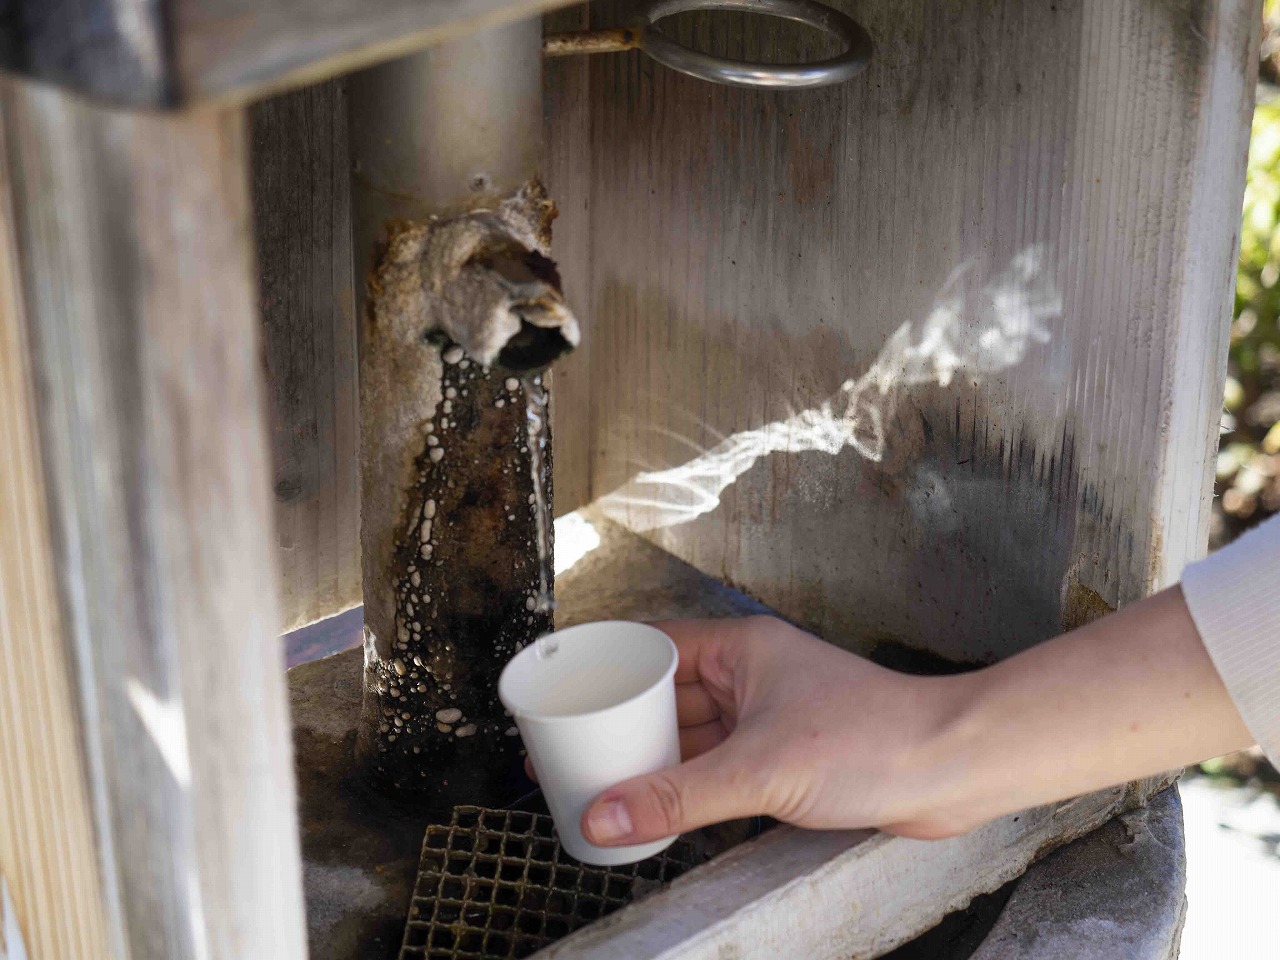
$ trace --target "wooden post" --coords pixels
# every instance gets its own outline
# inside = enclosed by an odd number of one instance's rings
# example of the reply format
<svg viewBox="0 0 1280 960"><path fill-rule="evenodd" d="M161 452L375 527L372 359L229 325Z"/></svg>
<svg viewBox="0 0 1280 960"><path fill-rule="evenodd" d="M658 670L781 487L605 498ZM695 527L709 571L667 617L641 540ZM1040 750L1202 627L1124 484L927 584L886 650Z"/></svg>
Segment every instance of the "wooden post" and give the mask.
<svg viewBox="0 0 1280 960"><path fill-rule="evenodd" d="M352 258L347 96L345 80L332 80L260 102L249 109L254 219L266 364L282 591L282 633L333 615L361 603L359 468L359 417L354 270Z"/></svg>
<svg viewBox="0 0 1280 960"><path fill-rule="evenodd" d="M113 113L22 81L0 82L9 207L6 227L17 241L13 301L20 301L38 389L39 433L61 605L61 631L46 622L42 658L8 670L63 669L71 681L49 708L77 718L83 769L94 820L100 889L115 954L135 960L300 960L305 954L299 856L271 537L273 528L248 214L243 116L239 111L207 111L161 117ZM30 783L32 755L5 780ZM53 951L45 959L95 955Z"/></svg>
<svg viewBox="0 0 1280 960"><path fill-rule="evenodd" d="M18 956L18 944L7 942L8 917L2 915L11 903L27 957L105 960L115 954L94 844L93 813L87 785L74 691L57 603L58 591L36 427L35 400L24 328L4 144L0 144L0 957Z"/></svg>

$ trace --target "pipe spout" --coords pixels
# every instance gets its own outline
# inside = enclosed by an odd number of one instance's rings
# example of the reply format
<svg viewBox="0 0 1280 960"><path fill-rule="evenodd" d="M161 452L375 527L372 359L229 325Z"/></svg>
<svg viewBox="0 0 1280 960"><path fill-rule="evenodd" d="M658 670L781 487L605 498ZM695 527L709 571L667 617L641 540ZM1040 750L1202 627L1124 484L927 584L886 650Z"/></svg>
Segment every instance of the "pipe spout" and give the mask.
<svg viewBox="0 0 1280 960"><path fill-rule="evenodd" d="M516 372L539 371L578 345L580 334L577 322L564 299L559 274L549 255L550 224L556 209L539 182L531 181L493 209L482 209L405 225L392 232L385 257L374 275L370 295L374 325L403 324L410 335L457 346L480 365Z"/></svg>

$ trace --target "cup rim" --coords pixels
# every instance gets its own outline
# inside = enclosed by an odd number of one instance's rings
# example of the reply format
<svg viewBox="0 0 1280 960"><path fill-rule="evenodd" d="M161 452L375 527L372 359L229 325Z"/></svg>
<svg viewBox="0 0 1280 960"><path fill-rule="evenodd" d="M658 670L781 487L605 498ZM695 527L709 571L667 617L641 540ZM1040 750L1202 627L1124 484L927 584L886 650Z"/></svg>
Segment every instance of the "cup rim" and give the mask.
<svg viewBox="0 0 1280 960"><path fill-rule="evenodd" d="M611 705L593 710L562 714L546 714L518 711L511 703L506 694L507 672L517 661L526 656L536 656L536 640L530 643L509 660L499 678L498 691L499 699L514 719L527 718L542 723L567 722L579 722L585 719L599 718L630 705L673 678L679 663L679 651L669 635L660 629L646 622L614 619L582 623L554 632L559 637L585 628L618 625L643 628L659 635L666 641L672 659L661 676L630 697Z"/></svg>

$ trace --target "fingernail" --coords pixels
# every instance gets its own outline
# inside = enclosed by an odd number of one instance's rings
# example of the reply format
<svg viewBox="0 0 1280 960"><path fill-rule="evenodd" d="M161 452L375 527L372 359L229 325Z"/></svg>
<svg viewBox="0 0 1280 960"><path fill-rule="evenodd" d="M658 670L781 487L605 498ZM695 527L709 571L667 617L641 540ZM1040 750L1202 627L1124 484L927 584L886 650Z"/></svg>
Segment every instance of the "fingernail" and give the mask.
<svg viewBox="0 0 1280 960"><path fill-rule="evenodd" d="M590 840L595 843L606 844L626 838L631 834L633 828L631 819L622 801L618 800L611 800L598 803L589 810L586 819L586 831Z"/></svg>

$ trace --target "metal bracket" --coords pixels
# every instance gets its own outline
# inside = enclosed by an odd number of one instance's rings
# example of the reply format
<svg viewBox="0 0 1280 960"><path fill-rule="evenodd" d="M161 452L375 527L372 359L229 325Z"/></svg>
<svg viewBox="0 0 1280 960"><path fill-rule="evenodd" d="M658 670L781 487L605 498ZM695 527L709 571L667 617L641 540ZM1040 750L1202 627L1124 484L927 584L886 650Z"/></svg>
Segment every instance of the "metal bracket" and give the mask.
<svg viewBox="0 0 1280 960"><path fill-rule="evenodd" d="M631 27L616 29L558 34L544 38L543 55L552 56L616 52L639 49L656 61L685 74L728 86L796 89L819 87L845 82L860 73L869 63L875 46L865 29L845 14L815 0L653 0L640 8ZM730 11L751 13L793 21L819 30L843 42L844 50L833 58L810 63L766 64L716 57L679 44L660 31L656 24L670 16L690 11Z"/></svg>

